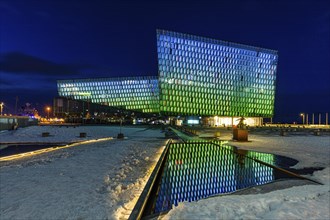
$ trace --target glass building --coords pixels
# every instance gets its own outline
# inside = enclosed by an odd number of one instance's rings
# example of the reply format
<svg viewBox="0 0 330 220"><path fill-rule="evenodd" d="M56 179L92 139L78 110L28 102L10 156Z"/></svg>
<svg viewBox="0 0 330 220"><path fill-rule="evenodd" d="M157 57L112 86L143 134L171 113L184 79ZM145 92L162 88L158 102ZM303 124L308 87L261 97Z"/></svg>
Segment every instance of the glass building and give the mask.
<svg viewBox="0 0 330 220"><path fill-rule="evenodd" d="M80 100L86 100L95 103L148 113L158 113L169 116L215 116L212 123L217 124L228 124L226 117L230 117L232 123L234 117L247 117L254 118L273 117L274 108L277 62L278 58L277 51L244 45L185 34L162 30L157 30L158 76L92 79L60 80L57 83L59 96Z"/></svg>
<svg viewBox="0 0 330 220"><path fill-rule="evenodd" d="M159 113L159 91L158 78L155 76L142 76L140 77L133 77L111 78L87 79L63 80L57 81L58 92L59 96L70 98L76 100L81 100L125 109L139 111L146 113Z"/></svg>
<svg viewBox="0 0 330 220"><path fill-rule="evenodd" d="M160 95L160 113L167 115L180 115L223 116L272 117L274 112L274 106L276 75L278 55L276 51L233 43L201 37L161 30L157 30L158 69L159 73Z"/></svg>

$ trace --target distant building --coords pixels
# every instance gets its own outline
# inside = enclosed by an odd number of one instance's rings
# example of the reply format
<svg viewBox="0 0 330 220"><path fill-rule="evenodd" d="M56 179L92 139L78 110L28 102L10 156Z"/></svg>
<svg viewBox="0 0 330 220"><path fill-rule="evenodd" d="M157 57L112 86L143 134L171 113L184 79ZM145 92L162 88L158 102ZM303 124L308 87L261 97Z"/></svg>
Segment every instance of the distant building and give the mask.
<svg viewBox="0 0 330 220"><path fill-rule="evenodd" d="M199 117L208 117L208 120L199 120L210 125L230 125L239 117L250 117L250 124L261 124L263 117L274 117L274 107L277 65L278 56L277 51L206 38L163 30L157 30L158 76L90 79L70 80L58 80L58 95L78 100L88 100L93 103L150 113L158 113L165 116L191 116L198 121Z"/></svg>
<svg viewBox="0 0 330 220"><path fill-rule="evenodd" d="M66 118L66 122L77 123L107 123L105 124L114 123L118 123L122 120L123 123L129 123L133 122L133 118L138 118L145 122L151 121L149 120L156 115L148 113L144 113L140 111L128 110L122 109L124 108L100 104L91 102L91 100L77 100L69 98L63 97L56 97L53 101L53 114L55 117Z"/></svg>

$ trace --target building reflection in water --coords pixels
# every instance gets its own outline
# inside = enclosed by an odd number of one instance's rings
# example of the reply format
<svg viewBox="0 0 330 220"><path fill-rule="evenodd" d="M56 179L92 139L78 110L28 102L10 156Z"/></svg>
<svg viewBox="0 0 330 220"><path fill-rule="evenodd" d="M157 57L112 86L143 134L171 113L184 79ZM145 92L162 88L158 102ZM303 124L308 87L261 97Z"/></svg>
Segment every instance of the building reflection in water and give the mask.
<svg viewBox="0 0 330 220"><path fill-rule="evenodd" d="M250 152L236 149L218 142L202 142L200 143L180 143L170 145L168 155L157 196L154 213L157 213L169 210L172 206L184 201L194 201L214 195L230 193L240 189L268 183L274 180L273 168L267 166L263 164L259 163L251 158L254 158L273 165L274 161L274 155L255 152Z"/></svg>

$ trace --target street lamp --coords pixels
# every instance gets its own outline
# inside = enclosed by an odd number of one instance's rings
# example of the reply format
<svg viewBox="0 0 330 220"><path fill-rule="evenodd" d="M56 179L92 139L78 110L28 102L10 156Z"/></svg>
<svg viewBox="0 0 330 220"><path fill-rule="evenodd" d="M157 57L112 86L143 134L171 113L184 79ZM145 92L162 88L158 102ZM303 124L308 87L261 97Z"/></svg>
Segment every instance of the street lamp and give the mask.
<svg viewBox="0 0 330 220"><path fill-rule="evenodd" d="M49 119L50 107L48 107L46 108L48 116L48 121Z"/></svg>
<svg viewBox="0 0 330 220"><path fill-rule="evenodd" d="M304 126L305 122L305 115L306 114L302 113L300 115L302 118L302 123Z"/></svg>
<svg viewBox="0 0 330 220"><path fill-rule="evenodd" d="M0 106L1 112L0 110L1 113L1 117L3 114L3 109L4 103L2 102L1 101Z"/></svg>

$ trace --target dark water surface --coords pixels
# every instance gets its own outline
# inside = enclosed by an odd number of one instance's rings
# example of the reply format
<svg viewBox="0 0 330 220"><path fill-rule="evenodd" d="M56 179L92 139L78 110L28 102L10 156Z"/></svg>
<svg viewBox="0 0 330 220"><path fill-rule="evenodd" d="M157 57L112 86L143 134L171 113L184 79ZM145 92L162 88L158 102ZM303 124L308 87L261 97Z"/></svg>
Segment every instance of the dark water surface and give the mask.
<svg viewBox="0 0 330 220"><path fill-rule="evenodd" d="M284 157L271 154L242 150L229 146L218 141L213 142L174 143L169 146L169 151L161 179L159 188L156 194L156 198L154 202L154 209L153 213L158 213L167 211L180 202L187 201L196 201L214 195L231 193L241 189L258 185L266 184L278 179L289 178L295 178L286 173L272 167L264 164L265 163L278 167L289 167L294 165L299 161Z"/></svg>
<svg viewBox="0 0 330 220"><path fill-rule="evenodd" d="M33 151L47 148L52 147L65 146L65 144L45 143L38 143L34 144L12 144L0 145L0 157L10 156L13 155L17 154L30 152Z"/></svg>

